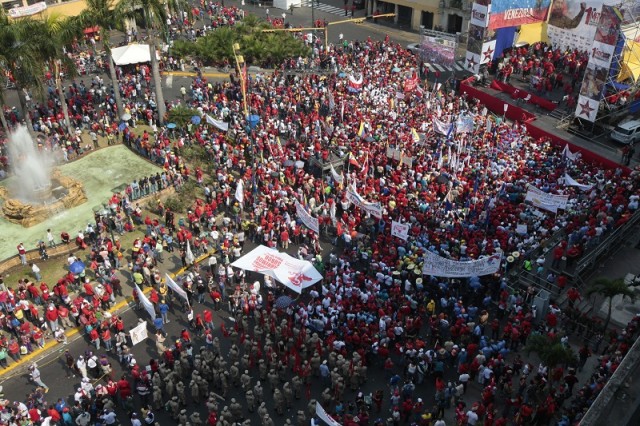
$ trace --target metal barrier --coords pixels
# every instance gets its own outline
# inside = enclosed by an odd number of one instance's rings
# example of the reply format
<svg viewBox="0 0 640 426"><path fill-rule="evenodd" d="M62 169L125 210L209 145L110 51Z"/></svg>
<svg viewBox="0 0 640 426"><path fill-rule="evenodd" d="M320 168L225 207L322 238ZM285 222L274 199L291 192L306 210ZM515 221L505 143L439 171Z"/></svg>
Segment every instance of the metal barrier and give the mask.
<svg viewBox="0 0 640 426"><path fill-rule="evenodd" d="M580 258L577 263L574 273L575 276L580 276L597 262L602 256L606 254L614 247L619 246L619 242L624 238L631 229L637 225L640 220L640 210L637 210L625 224L616 229L608 235L606 237L600 244Z"/></svg>
<svg viewBox="0 0 640 426"><path fill-rule="evenodd" d="M640 372L640 339L637 339L616 370L612 375L580 421L580 426L595 426L608 424L615 425L631 424L630 421L637 408L637 398L640 391L640 381L632 379Z"/></svg>

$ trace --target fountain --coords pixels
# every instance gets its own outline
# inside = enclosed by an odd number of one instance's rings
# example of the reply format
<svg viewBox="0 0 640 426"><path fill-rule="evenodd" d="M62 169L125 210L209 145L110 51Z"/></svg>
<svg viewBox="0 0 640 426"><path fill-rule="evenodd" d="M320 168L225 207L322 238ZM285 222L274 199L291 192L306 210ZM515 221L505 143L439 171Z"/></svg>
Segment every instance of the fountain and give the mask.
<svg viewBox="0 0 640 426"><path fill-rule="evenodd" d="M29 227L41 222L60 212L83 203L87 200L82 184L77 180L62 175L59 171L54 169L51 154L37 149L31 136L25 126L20 126L15 132L11 133L7 147L11 166L15 176L14 182L6 187L0 187L0 197L5 200L1 210L8 221Z"/></svg>

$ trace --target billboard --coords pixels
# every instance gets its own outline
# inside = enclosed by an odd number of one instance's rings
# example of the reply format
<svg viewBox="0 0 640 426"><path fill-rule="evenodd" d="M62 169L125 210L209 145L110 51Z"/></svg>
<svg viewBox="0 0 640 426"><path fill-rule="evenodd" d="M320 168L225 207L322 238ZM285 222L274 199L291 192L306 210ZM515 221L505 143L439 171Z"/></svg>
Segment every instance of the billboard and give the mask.
<svg viewBox="0 0 640 426"><path fill-rule="evenodd" d="M598 16L598 23L593 33L593 40L591 46L589 59L580 90L575 115L580 118L588 120L592 122L596 119L601 100L604 95L604 91L614 53L619 27L622 19L616 8L607 5L603 5Z"/></svg>
<svg viewBox="0 0 640 426"><path fill-rule="evenodd" d="M489 29L517 26L545 21L548 13L551 1L549 0L492 0L490 13L489 24Z"/></svg>
<svg viewBox="0 0 640 426"><path fill-rule="evenodd" d="M448 67L453 67L455 60L455 55L457 44L454 40L441 37L424 35L420 45L420 54L422 55L422 59L430 63L441 65Z"/></svg>
<svg viewBox="0 0 640 426"><path fill-rule="evenodd" d="M619 0L555 0L549 12L548 29L548 36L551 43L561 49L567 49L565 48L584 50L590 50L592 46L596 33L598 29L603 5L610 5L617 4Z"/></svg>

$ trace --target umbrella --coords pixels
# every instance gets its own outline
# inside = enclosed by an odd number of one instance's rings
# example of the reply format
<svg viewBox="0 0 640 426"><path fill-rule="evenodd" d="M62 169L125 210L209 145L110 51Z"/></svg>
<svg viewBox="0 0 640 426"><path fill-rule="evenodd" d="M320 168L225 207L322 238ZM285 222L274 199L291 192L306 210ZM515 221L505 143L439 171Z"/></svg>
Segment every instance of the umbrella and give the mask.
<svg viewBox="0 0 640 426"><path fill-rule="evenodd" d="M275 301L274 306L279 309L285 309L289 307L293 302L292 298L286 295L285 295L278 297Z"/></svg>
<svg viewBox="0 0 640 426"><path fill-rule="evenodd" d="M168 123L167 126L168 129L173 129L177 127L175 123Z"/></svg>
<svg viewBox="0 0 640 426"><path fill-rule="evenodd" d="M402 70L400 68L396 67L395 66L392 70L392 72L397 73L398 73Z"/></svg>
<svg viewBox="0 0 640 426"><path fill-rule="evenodd" d="M295 163L295 167L299 169L302 169L304 166L304 161L296 161Z"/></svg>
<svg viewBox="0 0 640 426"><path fill-rule="evenodd" d="M294 161L289 159L287 160L285 160L283 164L284 167L290 167L294 165Z"/></svg>
<svg viewBox="0 0 640 426"><path fill-rule="evenodd" d="M69 270L71 272L75 275L77 275L83 272L85 268L85 264L81 261L77 260L70 265Z"/></svg>
<svg viewBox="0 0 640 426"><path fill-rule="evenodd" d="M200 124L201 120L201 117L197 115L195 115L191 117L191 123L195 125L196 125Z"/></svg>
<svg viewBox="0 0 640 426"><path fill-rule="evenodd" d="M347 76L345 72L340 72L338 75L338 77L343 78Z"/></svg>
<svg viewBox="0 0 640 426"><path fill-rule="evenodd" d="M127 113L126 113L122 115L121 118L124 121L129 121L131 118L131 114Z"/></svg>

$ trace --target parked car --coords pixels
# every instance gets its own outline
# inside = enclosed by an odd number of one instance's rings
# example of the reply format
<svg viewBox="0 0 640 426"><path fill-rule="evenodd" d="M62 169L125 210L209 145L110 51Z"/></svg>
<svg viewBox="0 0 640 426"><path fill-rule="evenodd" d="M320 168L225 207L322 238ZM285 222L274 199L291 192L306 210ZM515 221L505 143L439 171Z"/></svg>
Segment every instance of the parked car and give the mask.
<svg viewBox="0 0 640 426"><path fill-rule="evenodd" d="M611 139L617 142L624 144L634 144L640 141L640 120L632 120L624 123L618 124L615 128L611 133Z"/></svg>
<svg viewBox="0 0 640 426"><path fill-rule="evenodd" d="M416 54L419 52L420 47L420 43L411 43L406 46L406 49L410 51L411 53Z"/></svg>

